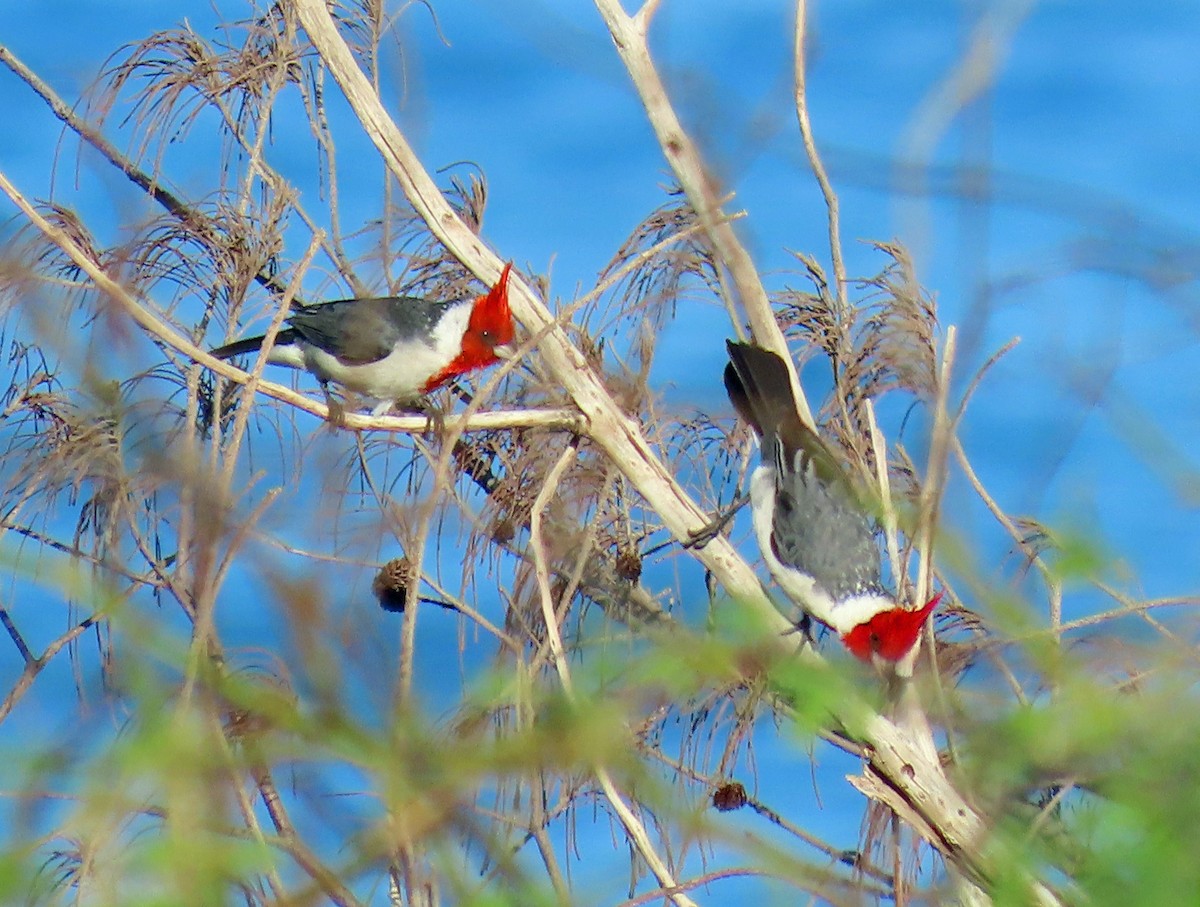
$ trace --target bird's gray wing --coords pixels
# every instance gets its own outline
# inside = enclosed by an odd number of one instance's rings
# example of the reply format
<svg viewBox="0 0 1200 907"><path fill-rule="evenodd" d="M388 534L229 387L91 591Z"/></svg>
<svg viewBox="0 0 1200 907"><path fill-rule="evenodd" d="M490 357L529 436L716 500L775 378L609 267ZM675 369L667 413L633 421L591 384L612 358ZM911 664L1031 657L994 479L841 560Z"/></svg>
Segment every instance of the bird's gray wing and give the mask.
<svg viewBox="0 0 1200 907"><path fill-rule="evenodd" d="M764 450L764 455L776 459L776 489L771 538L774 554L780 562L810 576L837 601L851 595L881 590L881 558L872 517L863 509L861 501L843 480L828 481L820 476L813 463L803 452L795 452L788 464L783 444L775 439L773 451Z"/></svg>
<svg viewBox="0 0 1200 907"><path fill-rule="evenodd" d="M335 357L346 365L368 364L384 358L402 341L428 331L442 306L425 300L401 297L380 297L329 302L301 309L290 317L289 324L302 339Z"/></svg>
<svg viewBox="0 0 1200 907"><path fill-rule="evenodd" d="M837 601L856 592L875 591L880 587L881 563L872 516L833 452L807 423L800 419L787 367L779 355L752 344L726 341L730 359L725 372L726 390L736 410L761 438L763 462L774 466L776 489L772 523L772 549L778 561L811 577Z"/></svg>

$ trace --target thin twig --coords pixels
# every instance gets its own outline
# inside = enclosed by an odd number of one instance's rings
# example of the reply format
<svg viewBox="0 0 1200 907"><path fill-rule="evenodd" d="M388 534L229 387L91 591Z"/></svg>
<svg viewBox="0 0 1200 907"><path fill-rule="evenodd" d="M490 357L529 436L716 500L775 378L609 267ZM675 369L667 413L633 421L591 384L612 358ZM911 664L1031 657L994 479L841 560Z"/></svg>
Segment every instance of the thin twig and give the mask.
<svg viewBox="0 0 1200 907"><path fill-rule="evenodd" d="M64 646L68 645L94 625L100 618L101 614L93 614L77 624L48 645L41 655L34 659L26 662L24 669L0 705L0 723L4 720L32 685L36 678L49 662Z"/></svg>
<svg viewBox="0 0 1200 907"><path fill-rule="evenodd" d="M574 688L554 604L542 528L542 515L551 498L556 494L563 475L574 461L577 453L576 447L573 443L565 449L549 473L534 502L531 517L531 547L536 567L536 578L548 642L557 674L568 699L574 700ZM593 766L595 777L634 847L658 880L666 896L679 907L695 907L694 902L680 891L672 873L659 856L643 824L625 802L606 767L598 763Z"/></svg>
<svg viewBox="0 0 1200 907"><path fill-rule="evenodd" d="M334 872L324 865L301 840L297 833L270 773L265 768L260 770L256 781L262 802L283 844L299 865L327 897L340 907L357 907L360 903Z"/></svg>
<svg viewBox="0 0 1200 907"><path fill-rule="evenodd" d="M827 209L828 238L835 281L835 296L838 305L839 319L844 322L848 314L847 281L840 237L839 201L830 181L817 148L811 125L807 101L807 62L806 58L807 20L807 0L797 0L794 51L794 62L795 104L802 140L810 166L821 190Z"/></svg>
<svg viewBox="0 0 1200 907"><path fill-rule="evenodd" d="M576 444L572 443L565 448L547 475L532 506L530 521L530 547L535 567L535 574L543 618L546 626L547 640L555 668L567 697L574 699L574 693L570 670L561 636L558 617L554 605L542 526L545 509L551 498L557 493L562 477L575 460L578 452Z"/></svg>

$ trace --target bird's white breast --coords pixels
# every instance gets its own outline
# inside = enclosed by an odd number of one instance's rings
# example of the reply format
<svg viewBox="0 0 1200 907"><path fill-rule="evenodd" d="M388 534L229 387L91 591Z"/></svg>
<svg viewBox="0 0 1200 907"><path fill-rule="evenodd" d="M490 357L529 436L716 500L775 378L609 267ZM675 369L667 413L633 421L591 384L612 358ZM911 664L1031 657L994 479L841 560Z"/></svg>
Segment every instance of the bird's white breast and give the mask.
<svg viewBox="0 0 1200 907"><path fill-rule="evenodd" d="M302 341L298 345L303 366L324 380L333 382L351 391L382 401L410 402L420 397L427 381L440 372L458 355L471 312L470 304L449 308L428 337L412 337L399 340L388 355L374 362L359 364L345 364L324 350Z"/></svg>

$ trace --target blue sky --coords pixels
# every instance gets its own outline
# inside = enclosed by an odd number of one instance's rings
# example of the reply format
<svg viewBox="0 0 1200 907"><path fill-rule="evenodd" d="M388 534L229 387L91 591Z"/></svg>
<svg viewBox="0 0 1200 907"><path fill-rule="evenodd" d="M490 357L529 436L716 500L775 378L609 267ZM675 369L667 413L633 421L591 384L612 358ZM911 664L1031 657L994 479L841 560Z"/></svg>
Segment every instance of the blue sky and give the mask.
<svg viewBox="0 0 1200 907"><path fill-rule="evenodd" d="M1033 5L1004 48L994 84L938 137L922 180L901 166L922 104L957 64L981 8L1005 17L1016 7L959 2L854 2L814 4L808 89L814 128L842 201L842 231L851 275L871 275L883 262L861 239L900 240L915 250L921 282L937 299L944 323L961 323L966 350L960 380L1013 335L1022 339L978 393L962 434L982 476L1005 506L1084 532L1113 556L1113 575L1134 595L1194 593L1200 546L1195 481L1200 425L1197 274L1200 270L1200 66L1200 6L1186 2ZM386 99L431 170L470 159L486 172L491 190L484 235L503 257L552 275L552 289L562 303L589 286L637 222L660 202L670 177L632 89L591 4L487 0L437 4L437 22L418 4L398 17L402 50L392 57ZM804 161L790 98L791 7L782 3L665 0L651 42L683 120L748 218L739 227L772 290L802 283L788 250L803 250L827 262L824 209ZM207 4L46 2L7 12L3 42L72 100L120 44L186 19L204 35L217 17ZM719 306L690 299L664 334L655 377L671 410L728 413L720 382L727 323ZM9 127L0 133L0 168L30 195L47 197L59 129L24 85L0 72ZM339 136L346 223L374 215L379 175L378 159L346 115ZM130 199L120 180L87 160L76 175L69 141L57 168L56 196L85 207L100 224L107 201ZM973 538L984 574L1011 559L1008 544L958 481L947 500L947 521ZM202 197L211 184L213 162L198 139L167 150L167 174L183 192ZM315 200L310 135L274 134L276 163ZM830 794L836 780L821 789L849 847L857 832L857 800ZM228 632L247 639L274 632L271 615L239 607ZM762 758L764 786L786 789L796 765L784 748ZM703 578L669 560L647 575L698 596ZM963 200L963 167L987 173L986 196ZM1100 605L1094 595L1069 596L1068 618ZM435 613L441 635L455 639L454 619ZM244 8L224 0L217 14L238 19Z"/></svg>

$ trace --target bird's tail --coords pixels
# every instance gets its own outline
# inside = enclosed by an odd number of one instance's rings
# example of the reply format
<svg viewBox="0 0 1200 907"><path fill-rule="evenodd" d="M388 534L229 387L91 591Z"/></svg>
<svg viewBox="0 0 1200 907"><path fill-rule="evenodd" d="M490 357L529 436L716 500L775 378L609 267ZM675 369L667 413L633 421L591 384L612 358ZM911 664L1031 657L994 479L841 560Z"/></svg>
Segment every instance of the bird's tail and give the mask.
<svg viewBox="0 0 1200 907"><path fill-rule="evenodd" d="M245 338L210 350L210 355L223 360L246 354L256 353L261 349L264 338L264 334L253 337ZM287 328L279 332L276 336L274 345L278 347L295 343L296 337L294 329Z"/></svg>
<svg viewBox="0 0 1200 907"><path fill-rule="evenodd" d="M726 341L730 360L724 372L724 381L729 398L739 416L752 427L759 436L780 434L786 429L788 434L800 430L800 420L789 374L785 362L776 354L753 344L731 341Z"/></svg>
<svg viewBox="0 0 1200 907"><path fill-rule="evenodd" d="M730 361L725 370L725 383L730 400L741 418L751 426L762 440L764 455L775 457L781 469L811 468L824 483L840 486L863 507L868 506L847 479L839 460L817 434L813 426L800 416L790 376L784 360L777 354L752 344L727 341Z"/></svg>

